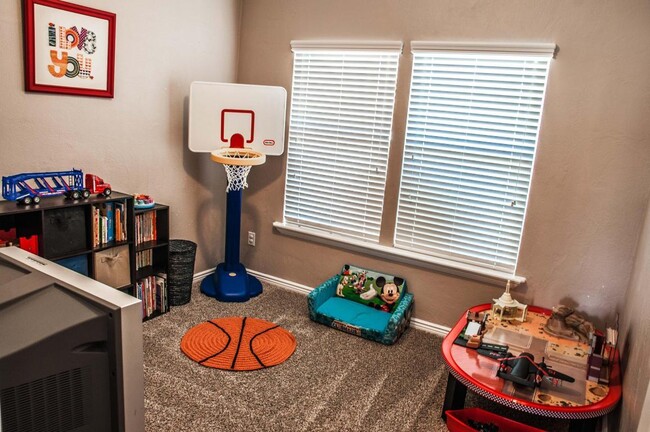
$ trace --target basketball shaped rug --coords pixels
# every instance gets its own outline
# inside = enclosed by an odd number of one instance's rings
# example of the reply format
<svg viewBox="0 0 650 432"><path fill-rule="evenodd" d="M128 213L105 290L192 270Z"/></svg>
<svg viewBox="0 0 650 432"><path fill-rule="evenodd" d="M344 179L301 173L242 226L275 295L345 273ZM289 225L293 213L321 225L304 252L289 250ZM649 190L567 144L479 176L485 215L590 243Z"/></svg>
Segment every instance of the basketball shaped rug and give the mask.
<svg viewBox="0 0 650 432"><path fill-rule="evenodd" d="M295 351L296 343L294 336L288 331L276 324L260 319L248 317L226 317L207 321L190 328L181 340L181 350L186 356L204 366L209 367L234 371L250 371L274 366L287 360Z"/></svg>

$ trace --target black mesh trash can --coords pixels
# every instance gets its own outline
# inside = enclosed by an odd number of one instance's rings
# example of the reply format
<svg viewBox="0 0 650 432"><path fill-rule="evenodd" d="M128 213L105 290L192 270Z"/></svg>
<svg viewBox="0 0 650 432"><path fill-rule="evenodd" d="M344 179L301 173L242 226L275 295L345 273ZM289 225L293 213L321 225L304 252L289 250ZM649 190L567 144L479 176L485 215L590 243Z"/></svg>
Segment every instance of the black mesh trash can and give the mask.
<svg viewBox="0 0 650 432"><path fill-rule="evenodd" d="M197 246L194 242L186 240L170 240L169 253L168 288L169 304L172 306L178 306L186 304L190 301L196 250Z"/></svg>

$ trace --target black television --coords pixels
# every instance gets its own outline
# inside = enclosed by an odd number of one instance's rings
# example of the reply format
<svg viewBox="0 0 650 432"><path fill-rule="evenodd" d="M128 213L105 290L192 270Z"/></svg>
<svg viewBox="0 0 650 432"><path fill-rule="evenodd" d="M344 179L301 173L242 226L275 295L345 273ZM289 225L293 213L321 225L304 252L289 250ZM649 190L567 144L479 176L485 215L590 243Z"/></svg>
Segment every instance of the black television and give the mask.
<svg viewBox="0 0 650 432"><path fill-rule="evenodd" d="M144 430L143 363L141 303L138 299L16 247L0 248L0 432L49 431L65 432L100 431L118 431L135 432Z"/></svg>

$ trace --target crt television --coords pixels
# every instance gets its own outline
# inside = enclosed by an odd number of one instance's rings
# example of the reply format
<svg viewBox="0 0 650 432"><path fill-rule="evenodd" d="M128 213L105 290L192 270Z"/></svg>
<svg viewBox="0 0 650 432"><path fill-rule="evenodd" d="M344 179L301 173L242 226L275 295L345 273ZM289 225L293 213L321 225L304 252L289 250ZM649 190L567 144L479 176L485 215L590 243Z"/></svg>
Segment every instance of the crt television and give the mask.
<svg viewBox="0 0 650 432"><path fill-rule="evenodd" d="M0 248L0 432L37 431L121 431L144 431L143 359L141 309L140 300L16 247Z"/></svg>

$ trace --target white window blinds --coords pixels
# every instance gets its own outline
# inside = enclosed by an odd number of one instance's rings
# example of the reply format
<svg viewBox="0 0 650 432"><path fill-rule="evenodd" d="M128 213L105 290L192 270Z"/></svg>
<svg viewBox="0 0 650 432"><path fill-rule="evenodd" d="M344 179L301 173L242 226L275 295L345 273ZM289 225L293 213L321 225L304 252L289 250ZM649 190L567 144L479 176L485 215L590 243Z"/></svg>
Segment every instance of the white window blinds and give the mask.
<svg viewBox="0 0 650 432"><path fill-rule="evenodd" d="M284 216L285 222L376 242L379 238L397 74L401 43L329 45L293 42L294 66L287 163Z"/></svg>
<svg viewBox="0 0 650 432"><path fill-rule="evenodd" d="M449 46L418 44L413 42L413 67L401 183L394 246L514 274L519 249L544 98L548 69L554 46L542 46L528 53L510 47L503 54L482 45L456 52Z"/></svg>

